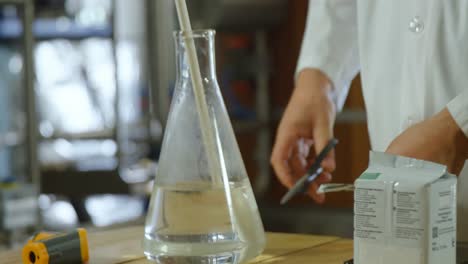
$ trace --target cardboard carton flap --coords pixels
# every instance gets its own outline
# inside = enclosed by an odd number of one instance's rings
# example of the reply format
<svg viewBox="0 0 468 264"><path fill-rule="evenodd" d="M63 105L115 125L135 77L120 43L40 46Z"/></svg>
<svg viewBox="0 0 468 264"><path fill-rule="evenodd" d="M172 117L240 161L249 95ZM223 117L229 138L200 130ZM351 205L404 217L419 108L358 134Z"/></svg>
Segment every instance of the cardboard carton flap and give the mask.
<svg viewBox="0 0 468 264"><path fill-rule="evenodd" d="M369 168L357 179L362 180L370 180L377 179L385 181L407 181L405 180L429 183L436 181L443 177L447 174L447 170L446 166L431 162L407 157L393 155L387 153L370 151L370 159ZM400 174L395 174L394 169L401 169L409 172L414 171L410 180L407 176L400 177ZM391 169L392 173L385 173ZM408 175L407 173L401 175Z"/></svg>

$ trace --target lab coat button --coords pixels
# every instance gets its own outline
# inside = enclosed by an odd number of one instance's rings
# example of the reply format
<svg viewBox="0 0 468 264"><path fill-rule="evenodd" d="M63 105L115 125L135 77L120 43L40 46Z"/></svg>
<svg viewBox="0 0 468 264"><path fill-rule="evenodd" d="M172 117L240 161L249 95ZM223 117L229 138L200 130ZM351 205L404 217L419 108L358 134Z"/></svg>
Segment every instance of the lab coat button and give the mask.
<svg viewBox="0 0 468 264"><path fill-rule="evenodd" d="M414 33L421 33L424 29L424 24L420 17L418 16L416 16L410 21L409 26L409 30Z"/></svg>

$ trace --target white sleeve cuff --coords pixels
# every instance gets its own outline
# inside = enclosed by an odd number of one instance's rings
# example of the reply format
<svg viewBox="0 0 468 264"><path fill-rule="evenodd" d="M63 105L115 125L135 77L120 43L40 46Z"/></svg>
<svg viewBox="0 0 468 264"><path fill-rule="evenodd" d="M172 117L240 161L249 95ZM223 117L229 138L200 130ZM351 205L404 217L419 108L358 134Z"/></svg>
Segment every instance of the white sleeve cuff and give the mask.
<svg viewBox="0 0 468 264"><path fill-rule="evenodd" d="M356 2L347 0L315 0L309 2L309 8L305 33L303 39L301 51L296 70L296 78L303 69L312 68L321 70L331 81L335 91L335 101L338 110L341 110L348 93L350 83L357 74L359 70L359 59L357 37Z"/></svg>
<svg viewBox="0 0 468 264"><path fill-rule="evenodd" d="M468 137L468 89L464 89L466 90L460 94L451 101L448 103L447 108L458 125L462 130L467 137Z"/></svg>

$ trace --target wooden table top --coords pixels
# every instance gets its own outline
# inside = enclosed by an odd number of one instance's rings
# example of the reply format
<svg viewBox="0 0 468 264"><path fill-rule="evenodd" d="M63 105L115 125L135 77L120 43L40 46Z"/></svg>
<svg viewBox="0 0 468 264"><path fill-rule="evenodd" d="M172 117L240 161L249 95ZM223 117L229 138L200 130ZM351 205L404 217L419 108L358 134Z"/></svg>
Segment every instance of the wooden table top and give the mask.
<svg viewBox="0 0 468 264"><path fill-rule="evenodd" d="M333 264L343 264L344 261L352 258L353 251L352 240L343 239L336 237L292 234L274 233L267 233L267 246L263 254L254 259L249 263L277 263L300 264L310 263ZM142 252L141 245L143 234L143 226L132 227L98 232L89 234L90 260L89 264L149 264L154 263L145 259ZM5 264L16 264L21 263L21 258L20 249L10 251L0 252L0 263Z"/></svg>

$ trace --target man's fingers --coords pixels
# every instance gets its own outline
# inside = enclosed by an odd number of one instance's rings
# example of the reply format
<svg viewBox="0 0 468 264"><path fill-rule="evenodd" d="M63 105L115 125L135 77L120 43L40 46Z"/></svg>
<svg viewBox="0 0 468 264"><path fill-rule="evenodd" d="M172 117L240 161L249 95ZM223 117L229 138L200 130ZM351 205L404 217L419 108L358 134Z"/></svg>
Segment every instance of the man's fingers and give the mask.
<svg viewBox="0 0 468 264"><path fill-rule="evenodd" d="M336 167L335 156L335 151L333 150L331 150L326 157L322 162L322 169L323 167L324 171L331 172L335 171Z"/></svg>
<svg viewBox="0 0 468 264"><path fill-rule="evenodd" d="M307 168L308 162L305 157L300 154L301 153L293 152L293 153L290 158L288 163L291 169L293 180L297 180L305 174L308 168L308 166Z"/></svg>
<svg viewBox="0 0 468 264"><path fill-rule="evenodd" d="M281 162L272 162L273 169L275 170L278 179L281 183L283 185L289 189L290 188L294 185L294 180L292 174L292 173L288 164L287 161L283 161L281 165Z"/></svg>
<svg viewBox="0 0 468 264"><path fill-rule="evenodd" d="M316 203L320 204L324 203L325 199L325 194L321 193L322 194L317 193L317 192L319 185L315 181L311 183L308 190L308 194Z"/></svg>
<svg viewBox="0 0 468 264"><path fill-rule="evenodd" d="M325 172L315 179L313 183L311 183L310 187L309 185L308 194L316 203L320 204L324 203L325 199L325 194L321 193L317 193L317 191L321 184L327 183L330 182L332 177L330 173L326 172Z"/></svg>
<svg viewBox="0 0 468 264"><path fill-rule="evenodd" d="M289 159L296 139L294 135L288 134L278 133L278 134L273 150L271 158L271 164L273 168L276 173L278 178L283 185L289 188L293 187L294 181L291 168L289 164Z"/></svg>
<svg viewBox="0 0 468 264"><path fill-rule="evenodd" d="M315 179L315 181L318 185L319 187L322 183L323 184L331 182L332 178L332 176L331 174L327 172L324 172Z"/></svg>
<svg viewBox="0 0 468 264"><path fill-rule="evenodd" d="M300 155L302 157L307 158L309 157L311 152L314 152L312 147L313 145L313 141L314 140L302 137L298 139L297 143L298 155Z"/></svg>
<svg viewBox="0 0 468 264"><path fill-rule="evenodd" d="M332 129L327 122L323 124L316 124L316 127L314 129L314 146L316 155L318 155L326 146L329 141L329 140L333 138L333 134ZM321 165L324 170L329 172L333 172L336 168L334 151L333 150L328 153L328 154L324 160Z"/></svg>

